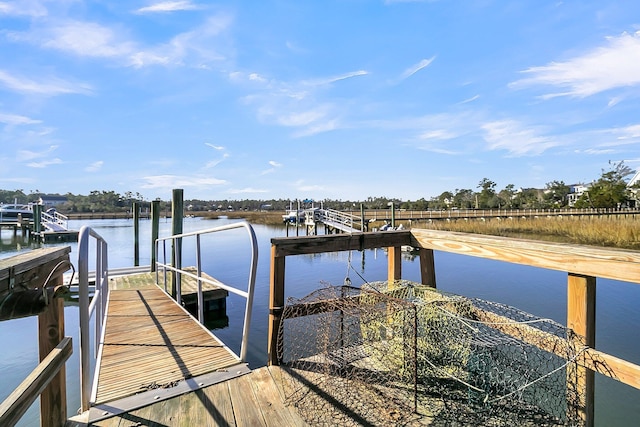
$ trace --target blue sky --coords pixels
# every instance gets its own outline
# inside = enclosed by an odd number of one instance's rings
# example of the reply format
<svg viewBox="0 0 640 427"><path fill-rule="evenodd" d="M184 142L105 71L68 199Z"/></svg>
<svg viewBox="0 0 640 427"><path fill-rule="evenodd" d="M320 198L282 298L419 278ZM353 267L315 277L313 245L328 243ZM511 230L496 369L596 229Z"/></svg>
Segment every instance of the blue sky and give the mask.
<svg viewBox="0 0 640 427"><path fill-rule="evenodd" d="M484 177L496 182L498 191L510 183L518 187L541 187L555 179L569 184L596 180L609 161L623 161L634 170L640 168L640 1L386 0L303 1L153 1L18 0L0 2L0 189L85 194L93 190L140 193L148 199L170 199L172 188L183 188L186 200L299 198L357 200L380 196L413 200L463 188L475 189Z"/></svg>

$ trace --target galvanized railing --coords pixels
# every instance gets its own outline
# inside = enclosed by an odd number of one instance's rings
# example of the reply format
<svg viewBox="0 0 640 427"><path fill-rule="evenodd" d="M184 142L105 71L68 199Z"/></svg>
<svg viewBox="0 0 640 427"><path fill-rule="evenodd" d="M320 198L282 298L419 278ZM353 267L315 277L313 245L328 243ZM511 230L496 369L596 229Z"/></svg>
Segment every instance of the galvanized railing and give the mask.
<svg viewBox="0 0 640 427"><path fill-rule="evenodd" d="M160 286L159 270L163 271L163 285L167 293L167 272L171 272L175 277L175 299L181 305L181 279L182 275L194 278L197 282L197 294L198 320L204 324L204 305L202 289L202 283L208 283L240 296L246 299L241 349L239 358L241 362L245 362L248 345L248 337L251 319L251 310L253 302L258 255L257 240L253 229L247 222L240 222L194 232L175 235L164 238L156 239L156 260L162 255L162 262L156 261L156 282ZM202 262L201 239L203 235L231 230L244 227L249 234L252 252L247 289L246 291L222 283L218 281L212 281L202 275ZM195 238L196 275L182 268L182 243L185 238ZM170 254L174 256L167 262L167 242L171 242ZM158 252L162 243L162 254Z"/></svg>
<svg viewBox="0 0 640 427"><path fill-rule="evenodd" d="M95 314L94 351L94 358L96 357L103 331L103 324L108 294L108 262L107 243L99 234L89 227L83 226L79 232L78 239L78 274L79 284L78 288L79 304L80 366L81 410L86 412L90 407L90 401L95 398L97 382L94 381L93 389L91 388L92 378L90 371L91 354L90 331L90 318ZM89 302L89 259L91 239L95 239L95 289L93 298Z"/></svg>

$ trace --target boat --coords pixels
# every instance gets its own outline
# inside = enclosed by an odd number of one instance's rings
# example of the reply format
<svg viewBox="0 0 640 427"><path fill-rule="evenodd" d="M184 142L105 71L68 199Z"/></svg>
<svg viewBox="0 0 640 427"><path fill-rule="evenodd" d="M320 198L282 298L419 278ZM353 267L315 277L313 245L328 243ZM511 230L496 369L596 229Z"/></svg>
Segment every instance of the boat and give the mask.
<svg viewBox="0 0 640 427"><path fill-rule="evenodd" d="M24 219L33 219L33 211L29 205L17 204L8 204L4 205L0 205L0 222L16 222L19 218Z"/></svg>

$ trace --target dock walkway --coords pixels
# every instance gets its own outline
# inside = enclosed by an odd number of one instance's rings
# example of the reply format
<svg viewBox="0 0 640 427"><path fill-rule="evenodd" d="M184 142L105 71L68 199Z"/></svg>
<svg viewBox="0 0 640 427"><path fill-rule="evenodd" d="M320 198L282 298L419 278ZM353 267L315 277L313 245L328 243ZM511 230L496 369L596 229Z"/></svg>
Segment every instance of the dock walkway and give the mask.
<svg viewBox="0 0 640 427"><path fill-rule="evenodd" d="M94 385L94 396L90 411L69 421L68 426L90 425L95 426L129 425L132 420L135 425L268 425L291 426L304 425L296 414L284 406L270 372L267 368L252 372L233 352L154 283L155 274L146 273L111 278L104 335L101 341L97 363L97 381Z"/></svg>

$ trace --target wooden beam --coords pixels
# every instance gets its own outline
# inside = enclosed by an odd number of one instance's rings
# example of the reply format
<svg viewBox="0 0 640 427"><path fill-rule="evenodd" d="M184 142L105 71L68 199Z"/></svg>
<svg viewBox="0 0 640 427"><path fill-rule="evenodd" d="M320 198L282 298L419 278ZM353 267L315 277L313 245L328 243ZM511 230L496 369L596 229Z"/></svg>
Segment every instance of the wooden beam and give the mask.
<svg viewBox="0 0 640 427"><path fill-rule="evenodd" d="M434 251L431 249L420 248L419 251L420 262L421 284L436 288L436 281L435 266Z"/></svg>
<svg viewBox="0 0 640 427"><path fill-rule="evenodd" d="M580 275L569 273L568 277L567 310L567 327L574 331L582 345L592 348L595 348L595 316L596 294L596 277ZM583 420L586 427L594 426L594 408L595 374L593 370L586 368L578 367L576 372L569 372L568 375L576 374L578 383L578 402L574 403L578 405L579 413Z"/></svg>
<svg viewBox="0 0 640 427"><path fill-rule="evenodd" d="M69 255L71 248L67 246L61 247L36 249L11 257L0 260L0 299L10 292L16 287L23 289L28 289L41 288L49 275L54 268L59 269L61 274L70 268Z"/></svg>
<svg viewBox="0 0 640 427"><path fill-rule="evenodd" d="M268 365L279 365L277 354L277 342L282 313L284 308L285 298L285 256L277 256L277 248L273 244L271 248L270 287L269 312L268 345Z"/></svg>
<svg viewBox="0 0 640 427"><path fill-rule="evenodd" d="M65 337L62 341L0 405L0 425L15 425L20 419L49 383L54 376L58 373L72 353L72 343L70 337Z"/></svg>
<svg viewBox="0 0 640 427"><path fill-rule="evenodd" d="M65 367L63 364L56 374L52 377L50 382L42 392L40 398L40 412L41 426L59 426L65 424L67 417L66 382ZM48 305L48 309L41 313L38 317L39 355L41 363L61 343L64 338L65 331L64 326L64 300L61 298L53 298ZM62 283L62 275L58 275L57 283Z"/></svg>
<svg viewBox="0 0 640 427"><path fill-rule="evenodd" d="M640 283L640 252L636 251L601 248L588 246L557 243L550 243L531 240L421 229L411 229L411 246L424 248L459 254L503 261L560 271L569 271L578 274L636 283Z"/></svg>
<svg viewBox="0 0 640 427"><path fill-rule="evenodd" d="M389 287L392 287L394 283L402 278L402 269L401 246L393 246L388 248L388 279Z"/></svg>
<svg viewBox="0 0 640 427"><path fill-rule="evenodd" d="M377 232L359 233L346 233L334 235L308 236L304 237L272 238L271 243L276 249L276 256L280 257L283 256L354 250L360 250L396 246L411 245L411 232L407 230L399 231Z"/></svg>

